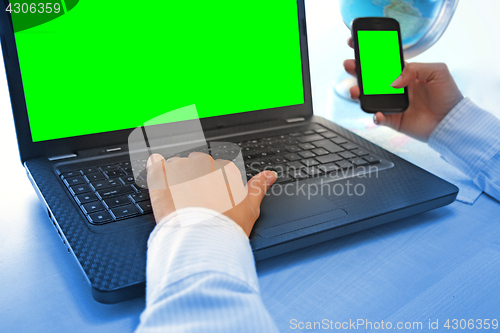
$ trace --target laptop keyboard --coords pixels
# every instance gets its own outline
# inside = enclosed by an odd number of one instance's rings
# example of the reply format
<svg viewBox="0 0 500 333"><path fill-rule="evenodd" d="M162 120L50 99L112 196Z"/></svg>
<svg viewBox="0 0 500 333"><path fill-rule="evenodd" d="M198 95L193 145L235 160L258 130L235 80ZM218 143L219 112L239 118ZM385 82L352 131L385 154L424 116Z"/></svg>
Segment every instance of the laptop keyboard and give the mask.
<svg viewBox="0 0 500 333"><path fill-rule="evenodd" d="M264 170L276 170L279 176L277 183L282 184L320 176L342 170L380 163L380 159L366 149L358 146L332 131L322 128L245 141L238 143L243 155L247 180ZM153 213L147 190L136 184L145 183L144 173L136 183L130 162L125 160L115 163L78 168L60 173L60 178L86 216L90 223L99 225L117 221L141 215ZM223 148L218 147L217 151L210 152L214 159L222 158L235 152L225 152ZM145 161L133 161L140 167L144 167Z"/></svg>
<svg viewBox="0 0 500 333"><path fill-rule="evenodd" d="M242 151L248 179L265 170L276 170L279 177L276 183L285 183L315 177L342 170L380 163L380 159L367 150L358 146L332 131L322 128L283 135L238 143Z"/></svg>

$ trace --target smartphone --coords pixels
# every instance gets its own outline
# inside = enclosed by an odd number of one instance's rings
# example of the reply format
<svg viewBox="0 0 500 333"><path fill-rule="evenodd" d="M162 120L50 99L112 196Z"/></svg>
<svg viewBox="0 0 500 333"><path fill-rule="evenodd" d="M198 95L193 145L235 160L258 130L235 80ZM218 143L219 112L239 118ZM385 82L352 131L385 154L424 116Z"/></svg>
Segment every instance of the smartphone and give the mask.
<svg viewBox="0 0 500 333"><path fill-rule="evenodd" d="M365 17L354 19L351 27L355 52L357 76L361 94L359 98L362 109L368 113L382 112L387 113L404 112L409 107L408 88L397 89L390 86L402 72L404 68L404 60L400 27L399 23L395 19L379 17Z"/></svg>

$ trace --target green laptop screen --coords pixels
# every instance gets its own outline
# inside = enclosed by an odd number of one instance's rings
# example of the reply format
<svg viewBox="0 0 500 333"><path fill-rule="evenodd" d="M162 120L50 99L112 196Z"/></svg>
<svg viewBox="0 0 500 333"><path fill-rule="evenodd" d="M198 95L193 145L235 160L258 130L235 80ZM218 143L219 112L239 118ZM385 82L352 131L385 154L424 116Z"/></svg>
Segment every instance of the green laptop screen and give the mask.
<svg viewBox="0 0 500 333"><path fill-rule="evenodd" d="M51 3L41 2L36 8L17 6L16 1L11 1L11 10L32 138L35 142L138 127L147 121L167 112L195 104L200 118L302 104L304 99L297 7L296 0L250 1L187 1L171 0L138 2L134 1L59 0ZM180 115L175 121L189 120Z"/></svg>

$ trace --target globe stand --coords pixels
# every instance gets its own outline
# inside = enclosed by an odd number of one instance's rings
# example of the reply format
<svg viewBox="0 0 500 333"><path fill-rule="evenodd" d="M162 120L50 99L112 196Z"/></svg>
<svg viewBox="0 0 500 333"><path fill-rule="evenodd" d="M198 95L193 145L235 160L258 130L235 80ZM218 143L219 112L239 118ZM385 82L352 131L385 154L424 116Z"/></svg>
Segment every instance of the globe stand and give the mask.
<svg viewBox="0 0 500 333"><path fill-rule="evenodd" d="M337 95L343 99L354 103L358 103L358 99L354 100L351 98L350 91L351 88L357 85L357 79L352 77L351 78L347 78L342 80L336 84L334 89Z"/></svg>

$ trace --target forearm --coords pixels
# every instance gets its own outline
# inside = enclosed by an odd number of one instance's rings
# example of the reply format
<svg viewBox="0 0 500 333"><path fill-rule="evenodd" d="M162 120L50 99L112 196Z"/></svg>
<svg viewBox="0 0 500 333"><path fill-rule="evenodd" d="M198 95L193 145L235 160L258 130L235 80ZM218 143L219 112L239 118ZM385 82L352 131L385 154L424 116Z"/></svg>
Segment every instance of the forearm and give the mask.
<svg viewBox="0 0 500 333"><path fill-rule="evenodd" d="M254 260L247 236L238 225L226 217L211 210L192 208L180 210L178 215L172 214L162 221L151 234L148 246L146 308L141 317L139 332L162 331L189 332L252 332L262 331L271 332L276 329L274 324L263 304L260 296Z"/></svg>
<svg viewBox="0 0 500 333"><path fill-rule="evenodd" d="M481 109L468 99L464 99L448 114L432 133L429 139L429 145L443 156L443 158L467 175L485 192L500 201L500 120L486 111Z"/></svg>

